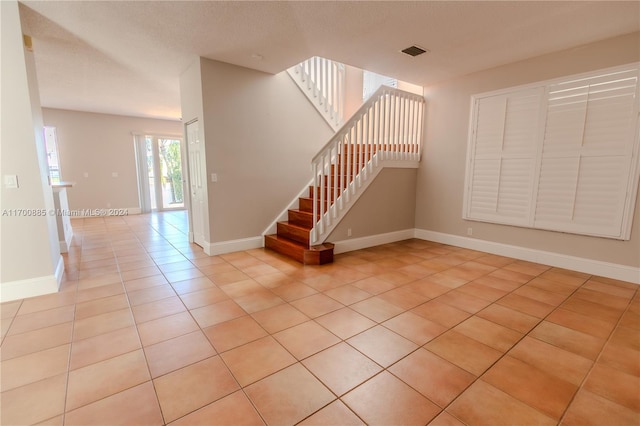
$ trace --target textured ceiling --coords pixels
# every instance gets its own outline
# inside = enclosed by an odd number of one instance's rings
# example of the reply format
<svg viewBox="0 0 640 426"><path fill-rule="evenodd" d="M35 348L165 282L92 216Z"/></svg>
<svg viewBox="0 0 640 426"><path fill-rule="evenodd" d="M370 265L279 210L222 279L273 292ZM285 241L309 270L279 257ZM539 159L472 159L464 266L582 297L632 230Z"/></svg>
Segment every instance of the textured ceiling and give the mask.
<svg viewBox="0 0 640 426"><path fill-rule="evenodd" d="M42 104L46 107L175 119L180 117L179 76L196 57L200 56L276 74L311 56L322 56L420 85L426 85L484 69L640 30L640 1L496 1L340 2L204 1L22 1L21 6L23 33L32 35ZM414 43L429 50L428 54L412 58L398 52Z"/></svg>

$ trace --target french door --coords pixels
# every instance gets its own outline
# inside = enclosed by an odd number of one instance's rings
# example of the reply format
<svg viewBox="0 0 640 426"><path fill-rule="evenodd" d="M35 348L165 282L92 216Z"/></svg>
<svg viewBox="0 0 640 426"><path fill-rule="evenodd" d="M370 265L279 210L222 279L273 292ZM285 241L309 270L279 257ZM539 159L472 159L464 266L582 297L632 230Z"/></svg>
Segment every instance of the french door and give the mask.
<svg viewBox="0 0 640 426"><path fill-rule="evenodd" d="M140 152L139 161L142 170L140 174L143 210L161 211L185 209L184 194L185 181L183 175L182 138L145 135L142 146L138 146Z"/></svg>

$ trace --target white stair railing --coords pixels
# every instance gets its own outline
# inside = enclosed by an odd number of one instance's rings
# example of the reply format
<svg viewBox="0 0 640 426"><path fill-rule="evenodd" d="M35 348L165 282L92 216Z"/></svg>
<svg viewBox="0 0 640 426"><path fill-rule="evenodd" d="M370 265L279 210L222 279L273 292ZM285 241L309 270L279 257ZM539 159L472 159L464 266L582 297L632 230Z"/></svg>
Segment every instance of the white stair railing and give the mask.
<svg viewBox="0 0 640 426"><path fill-rule="evenodd" d="M313 57L289 69L288 73L307 96L335 131L343 124L345 89L345 68L344 64L327 59L318 57Z"/></svg>
<svg viewBox="0 0 640 426"><path fill-rule="evenodd" d="M310 237L310 244L320 244L324 241L364 190L383 167L416 167L420 160L422 144L424 108L424 97L382 85L337 132L312 160L313 180L313 210L314 225Z"/></svg>

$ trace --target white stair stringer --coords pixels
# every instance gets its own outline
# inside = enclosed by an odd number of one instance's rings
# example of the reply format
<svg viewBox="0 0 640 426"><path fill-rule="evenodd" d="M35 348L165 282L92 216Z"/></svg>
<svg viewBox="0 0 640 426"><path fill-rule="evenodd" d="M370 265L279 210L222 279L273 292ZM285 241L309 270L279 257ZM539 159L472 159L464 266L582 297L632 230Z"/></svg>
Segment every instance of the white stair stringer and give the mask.
<svg viewBox="0 0 640 426"><path fill-rule="evenodd" d="M324 215L332 215L331 221L324 225L322 233L317 225L310 231L313 236L315 231L316 238L313 244L322 244L345 217L361 196L384 168L419 168L419 160L409 161L405 160L381 159L376 159L376 154L363 169L368 167L369 173L360 173L355 177L354 181L349 184L347 189L336 199L332 205ZM340 204L340 209L336 208Z"/></svg>

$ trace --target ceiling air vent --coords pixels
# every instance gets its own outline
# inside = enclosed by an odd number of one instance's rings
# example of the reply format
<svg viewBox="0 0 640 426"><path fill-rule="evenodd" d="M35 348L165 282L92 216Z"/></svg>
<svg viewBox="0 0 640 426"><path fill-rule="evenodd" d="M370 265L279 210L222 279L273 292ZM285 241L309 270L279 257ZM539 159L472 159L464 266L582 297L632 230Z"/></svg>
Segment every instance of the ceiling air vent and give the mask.
<svg viewBox="0 0 640 426"><path fill-rule="evenodd" d="M415 45L409 47L402 50L401 52L413 57L423 54L427 52L427 50L422 48Z"/></svg>

